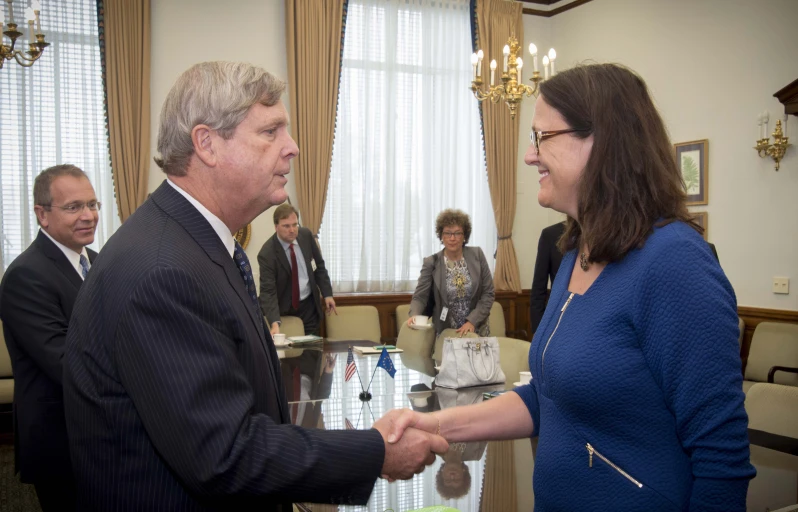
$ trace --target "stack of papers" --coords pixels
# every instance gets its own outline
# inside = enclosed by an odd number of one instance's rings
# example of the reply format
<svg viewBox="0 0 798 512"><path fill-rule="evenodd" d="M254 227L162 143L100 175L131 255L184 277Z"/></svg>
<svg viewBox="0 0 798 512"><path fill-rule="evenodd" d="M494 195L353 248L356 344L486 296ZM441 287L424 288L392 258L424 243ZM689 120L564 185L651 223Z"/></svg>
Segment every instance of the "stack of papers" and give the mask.
<svg viewBox="0 0 798 512"><path fill-rule="evenodd" d="M287 339L290 343L295 344L319 342L324 339L320 337L315 335L305 335L301 336L296 336L288 337Z"/></svg>
<svg viewBox="0 0 798 512"><path fill-rule="evenodd" d="M382 352L382 348L361 346L353 346L352 349L362 355L381 354ZM397 348L387 349L387 352L392 353L402 353L404 350Z"/></svg>

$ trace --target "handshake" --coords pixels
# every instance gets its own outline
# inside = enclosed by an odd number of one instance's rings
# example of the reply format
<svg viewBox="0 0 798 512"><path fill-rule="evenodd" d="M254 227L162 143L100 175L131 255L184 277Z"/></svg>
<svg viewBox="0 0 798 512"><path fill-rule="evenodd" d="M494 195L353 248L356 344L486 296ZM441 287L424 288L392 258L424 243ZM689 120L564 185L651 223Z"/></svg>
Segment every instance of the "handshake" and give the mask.
<svg viewBox="0 0 798 512"><path fill-rule="evenodd" d="M432 464L435 460L435 454L443 454L447 452L449 447L447 442L440 434L439 419L431 414L421 414L408 409L390 411L377 421L373 427L380 432L385 443L385 455L382 471L382 477L391 481L412 478L414 474L421 473L425 467Z"/></svg>

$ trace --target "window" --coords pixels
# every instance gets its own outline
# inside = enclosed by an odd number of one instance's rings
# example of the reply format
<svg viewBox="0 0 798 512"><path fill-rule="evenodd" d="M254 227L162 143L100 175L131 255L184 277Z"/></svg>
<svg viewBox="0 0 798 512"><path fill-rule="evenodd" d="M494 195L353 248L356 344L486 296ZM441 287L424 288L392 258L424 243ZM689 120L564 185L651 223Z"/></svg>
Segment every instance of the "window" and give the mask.
<svg viewBox="0 0 798 512"><path fill-rule="evenodd" d="M3 245L0 254L3 271L34 239L38 230L32 199L33 182L37 174L46 168L56 164L71 163L83 169L89 176L98 198L103 203L93 249L98 250L119 225L111 171L103 99L96 0L61 0L45 3L41 15L42 29L51 45L31 68L23 68L13 61L6 61L0 73L0 167L0 237ZM14 16L20 26L24 25L26 2L14 2ZM24 36L16 42L27 44L27 27Z"/></svg>
<svg viewBox="0 0 798 512"><path fill-rule="evenodd" d="M478 106L469 88L472 70L468 56L472 53L469 0L350 0L347 14L338 111L330 179L320 241L336 292L413 291L424 259L442 248L433 228L437 214L445 208L458 208L470 214L473 230L469 245L482 247L492 265L497 240L486 172Z"/></svg>

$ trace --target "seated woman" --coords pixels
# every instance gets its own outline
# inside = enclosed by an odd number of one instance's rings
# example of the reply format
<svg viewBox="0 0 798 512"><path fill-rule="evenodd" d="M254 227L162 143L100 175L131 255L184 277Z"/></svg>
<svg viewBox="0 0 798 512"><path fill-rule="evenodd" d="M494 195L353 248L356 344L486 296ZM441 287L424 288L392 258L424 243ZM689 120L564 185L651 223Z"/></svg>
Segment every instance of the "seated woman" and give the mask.
<svg viewBox="0 0 798 512"><path fill-rule="evenodd" d="M443 250L424 259L418 283L411 302L408 325L413 325L415 315L424 314L431 297L434 297L434 307L432 313L436 335L441 333L445 328L454 328L461 335L474 331L483 336L490 335L487 321L494 298L494 288L492 276L483 252L479 247L465 247L471 235L471 224L469 216L460 210L448 209L441 212L436 219L436 233L444 246Z"/></svg>

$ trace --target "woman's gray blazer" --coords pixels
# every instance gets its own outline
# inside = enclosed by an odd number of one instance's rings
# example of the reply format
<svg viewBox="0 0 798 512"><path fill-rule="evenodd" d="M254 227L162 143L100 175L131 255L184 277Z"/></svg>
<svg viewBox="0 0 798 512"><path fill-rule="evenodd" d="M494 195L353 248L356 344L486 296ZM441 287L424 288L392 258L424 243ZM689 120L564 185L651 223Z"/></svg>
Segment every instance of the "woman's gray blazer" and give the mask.
<svg viewBox="0 0 798 512"><path fill-rule="evenodd" d="M464 246L463 252L472 282L472 295L470 303L470 312L467 318L475 327L476 332L484 336L487 332L488 319L495 295L493 280L486 258L480 247ZM449 298L446 289L446 267L444 261L444 249L437 253L437 259L434 254L425 258L414 294L411 301L409 316L422 314L429 298L430 286L434 287L435 306L432 318L434 323L436 334L449 327L448 319L444 321L440 319L442 309L449 306Z"/></svg>

